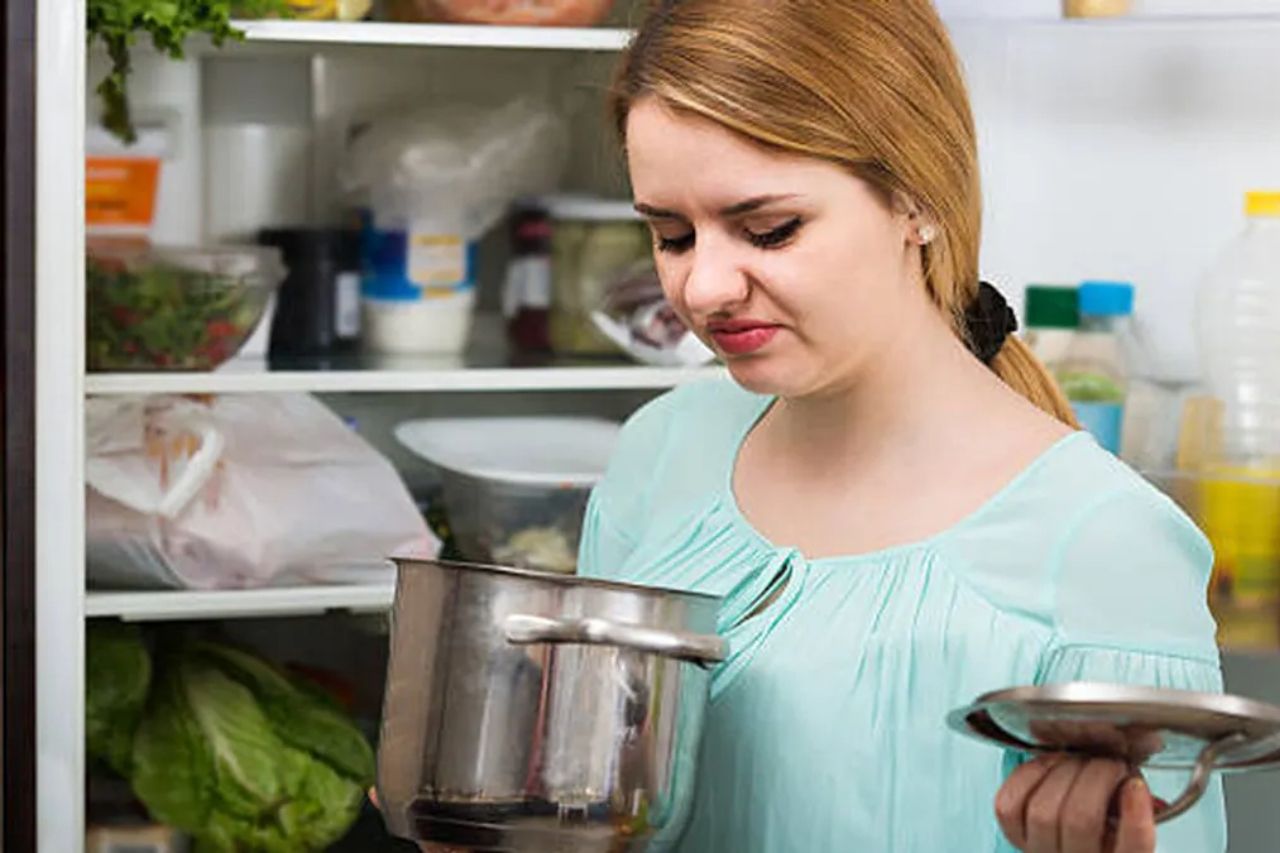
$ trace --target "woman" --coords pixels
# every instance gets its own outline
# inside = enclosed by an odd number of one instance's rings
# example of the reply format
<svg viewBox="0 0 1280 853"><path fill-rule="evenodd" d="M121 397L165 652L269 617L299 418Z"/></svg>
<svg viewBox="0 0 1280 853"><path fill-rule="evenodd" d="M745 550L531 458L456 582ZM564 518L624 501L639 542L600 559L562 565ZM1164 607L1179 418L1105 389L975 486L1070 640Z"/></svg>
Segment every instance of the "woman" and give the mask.
<svg viewBox="0 0 1280 853"><path fill-rule="evenodd" d="M584 575L723 594L720 624L732 655L714 674L694 810L679 853L970 853L1014 848L1036 853L1149 853L1157 848L1152 798L1142 778L1119 763L1055 756L1024 763L946 729L946 713L986 691L1016 685L1092 679L1217 692L1221 674L1204 593L1213 556L1202 536L1173 505L1074 427L1071 413L1051 378L1012 333L1012 316L995 290L978 282L980 196L974 127L957 60L930 0L674 0L654 7L622 61L612 98L639 210L650 222L663 289L683 318L725 361L733 381L684 387L659 399L630 419L608 475L592 496L579 563ZM1195 809L1158 832L1162 853L1205 853L1226 848L1221 791L1215 786ZM1168 798L1185 780L1153 777L1150 783Z"/></svg>
<svg viewBox="0 0 1280 853"><path fill-rule="evenodd" d="M680 388L644 408L629 423L609 473L592 497L579 566L586 575L725 595L720 626L733 651L714 676L695 808L680 853L824 853L828 851L990 851L1012 847L1036 853L1141 853L1157 849L1152 798L1142 778L1119 763L1058 756L1022 764L947 730L945 714L987 690L1026 684L1094 679L1217 692L1221 674L1204 592L1213 557L1205 540L1173 505L1079 431L1053 381L1012 332L1012 316L995 290L978 282L980 192L974 127L957 59L930 0L677 0L655 6L623 60L613 92L613 113L624 141L636 205L651 225L662 286L681 316L725 361L733 381ZM1159 829L1160 851L1196 853L1226 848L1221 792L1215 788L1193 812ZM1166 798L1185 780L1153 777L1150 783Z"/></svg>

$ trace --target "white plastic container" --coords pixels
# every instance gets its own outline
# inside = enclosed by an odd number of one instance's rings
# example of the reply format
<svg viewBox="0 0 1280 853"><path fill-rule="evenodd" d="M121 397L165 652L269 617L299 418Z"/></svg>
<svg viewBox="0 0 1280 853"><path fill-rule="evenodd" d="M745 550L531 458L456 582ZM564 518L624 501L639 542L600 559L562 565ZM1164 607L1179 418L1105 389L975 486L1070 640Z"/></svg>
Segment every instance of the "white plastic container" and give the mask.
<svg viewBox="0 0 1280 853"><path fill-rule="evenodd" d="M610 421L584 418L516 417L504 418L409 420L395 429L396 439L406 448L439 468L450 528L464 559L566 573L575 571L583 517L591 488L602 478L617 441L620 425Z"/></svg>
<svg viewBox="0 0 1280 853"><path fill-rule="evenodd" d="M1219 453L1223 462L1275 469L1280 466L1280 192L1250 192L1246 198L1247 227L1228 244L1201 285L1198 295L1197 321L1201 360L1208 392L1223 403Z"/></svg>
<svg viewBox="0 0 1280 853"><path fill-rule="evenodd" d="M461 235L423 221L382 226L368 212L362 236L362 323L364 347L372 352L387 355L456 355L464 349L469 334L475 301L475 244Z"/></svg>
<svg viewBox="0 0 1280 853"><path fill-rule="evenodd" d="M450 355L459 353L465 348L473 315L475 296L473 289L440 297L416 300L391 300L364 298L362 302L361 326L364 346L373 352L386 355Z"/></svg>

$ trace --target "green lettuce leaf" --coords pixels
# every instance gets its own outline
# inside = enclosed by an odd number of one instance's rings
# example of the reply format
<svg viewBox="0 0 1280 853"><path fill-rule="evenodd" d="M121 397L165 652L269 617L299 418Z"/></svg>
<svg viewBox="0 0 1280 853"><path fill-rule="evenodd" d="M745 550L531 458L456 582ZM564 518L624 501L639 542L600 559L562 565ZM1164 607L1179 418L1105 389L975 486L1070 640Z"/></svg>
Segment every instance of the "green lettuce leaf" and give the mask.
<svg viewBox="0 0 1280 853"><path fill-rule="evenodd" d="M275 729L286 743L326 762L343 775L366 787L374 782L375 758L371 746L363 735L336 706L318 701L273 667L257 658L236 649L205 642L197 647L197 651L213 660L231 676L252 690Z"/></svg>
<svg viewBox="0 0 1280 853"><path fill-rule="evenodd" d="M131 780L134 791L155 819L188 831L204 827L215 807L215 772L212 756L187 702L178 674L175 670L165 674L153 690L146 712L135 736Z"/></svg>
<svg viewBox="0 0 1280 853"><path fill-rule="evenodd" d="M151 682L152 670L150 657L137 627L115 622L93 622L87 631L86 674L86 747L89 755L102 760L123 776L128 777L132 768L134 734L142 718Z"/></svg>

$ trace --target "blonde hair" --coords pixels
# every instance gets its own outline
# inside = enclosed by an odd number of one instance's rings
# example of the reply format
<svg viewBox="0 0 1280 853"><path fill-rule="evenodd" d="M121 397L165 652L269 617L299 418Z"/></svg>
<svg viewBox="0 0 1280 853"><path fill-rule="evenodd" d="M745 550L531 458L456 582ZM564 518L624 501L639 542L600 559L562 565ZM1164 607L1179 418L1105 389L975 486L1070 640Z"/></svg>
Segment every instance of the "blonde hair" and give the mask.
<svg viewBox="0 0 1280 853"><path fill-rule="evenodd" d="M969 342L965 311L977 296L982 211L975 128L958 59L931 0L656 0L621 61L610 94L610 107L619 135L624 138L628 110L638 98L651 94L672 107L705 117L768 147L841 163L889 198L909 198L937 228L938 237L922 250L928 293L959 336ZM1039 407L1074 426L1072 411L1054 380L1022 341L1011 336L989 365L1002 380Z"/></svg>

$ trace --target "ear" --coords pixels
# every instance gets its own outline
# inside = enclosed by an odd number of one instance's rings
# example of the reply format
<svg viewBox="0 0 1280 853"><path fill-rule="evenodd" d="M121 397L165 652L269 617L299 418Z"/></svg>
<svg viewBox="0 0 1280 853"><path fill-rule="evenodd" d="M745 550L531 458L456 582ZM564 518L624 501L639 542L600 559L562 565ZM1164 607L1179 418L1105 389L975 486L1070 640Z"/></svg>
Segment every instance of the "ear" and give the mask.
<svg viewBox="0 0 1280 853"><path fill-rule="evenodd" d="M924 212L920 206L914 199L902 192L895 192L893 196L893 209L896 216L900 217L904 228L905 241L913 245L926 246L936 239L938 230L931 216Z"/></svg>

